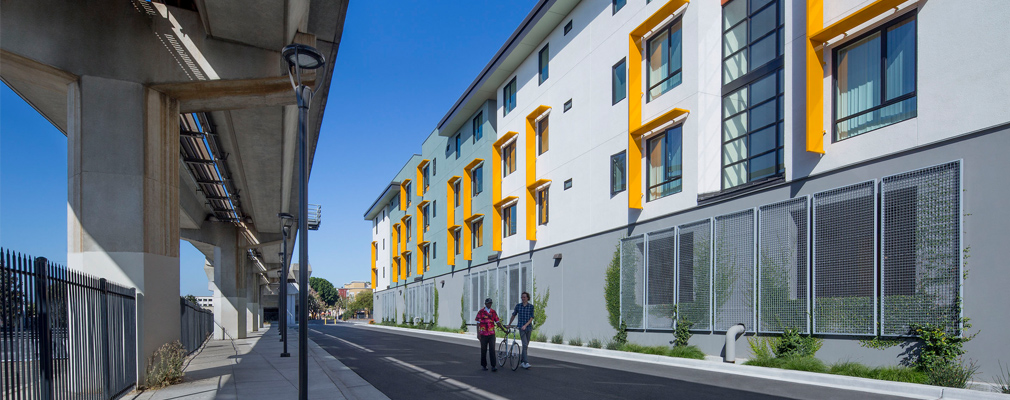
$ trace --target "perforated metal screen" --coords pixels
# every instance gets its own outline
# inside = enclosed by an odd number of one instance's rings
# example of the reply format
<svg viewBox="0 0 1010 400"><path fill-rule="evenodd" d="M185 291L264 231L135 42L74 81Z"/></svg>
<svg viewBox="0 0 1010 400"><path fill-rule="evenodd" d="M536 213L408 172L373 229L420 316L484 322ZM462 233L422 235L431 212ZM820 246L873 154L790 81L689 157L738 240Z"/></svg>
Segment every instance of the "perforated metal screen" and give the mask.
<svg viewBox="0 0 1010 400"><path fill-rule="evenodd" d="M508 272L507 267L497 268L497 289L495 297L495 308L500 318L510 311L510 300L508 299L509 287Z"/></svg>
<svg viewBox="0 0 1010 400"><path fill-rule="evenodd" d="M745 324L747 331L754 331L755 300L755 259L754 255L755 239L754 227L755 221L754 209L716 217L715 266L715 292L714 329L718 331L726 330L730 327L739 323Z"/></svg>
<svg viewBox="0 0 1010 400"><path fill-rule="evenodd" d="M635 237L622 239L621 244L621 319L628 329L643 329L643 309L645 282L644 276L645 268L645 243L644 236L640 235Z"/></svg>
<svg viewBox="0 0 1010 400"><path fill-rule="evenodd" d="M949 334L957 334L960 314L958 304L961 283L960 262L961 200L960 161L949 163L883 178L881 184L881 256L882 270L881 327L883 335L903 335L908 333L911 325L928 323L946 326Z"/></svg>
<svg viewBox="0 0 1010 400"><path fill-rule="evenodd" d="M875 181L862 183L813 194L814 261L813 268L813 307L814 333L829 334L874 335L876 324L876 246L875 234L876 230Z"/></svg>
<svg viewBox="0 0 1010 400"><path fill-rule="evenodd" d="M678 252L677 286L678 318L692 322L692 330L707 331L711 329L711 271L712 267L711 258L711 220L706 220L680 226L678 238L679 245Z"/></svg>
<svg viewBox="0 0 1010 400"><path fill-rule="evenodd" d="M758 254L759 276L759 305L758 328L759 332L779 333L788 328L795 329L805 333L809 333L808 304L808 276L809 272L808 257L808 199L804 197L759 207L759 239Z"/></svg>
<svg viewBox="0 0 1010 400"><path fill-rule="evenodd" d="M648 246L647 273L646 319L645 324L647 329L673 329L673 317L675 300L674 295L675 290L676 228L672 228L647 234Z"/></svg>

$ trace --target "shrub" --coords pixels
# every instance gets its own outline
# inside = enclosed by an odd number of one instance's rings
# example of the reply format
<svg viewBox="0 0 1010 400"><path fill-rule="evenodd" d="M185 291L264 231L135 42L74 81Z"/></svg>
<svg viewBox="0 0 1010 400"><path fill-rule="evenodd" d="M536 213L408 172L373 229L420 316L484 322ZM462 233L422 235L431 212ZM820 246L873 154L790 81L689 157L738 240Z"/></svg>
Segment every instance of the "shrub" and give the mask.
<svg viewBox="0 0 1010 400"><path fill-rule="evenodd" d="M595 338L590 340L587 344L588 347L593 348L598 348L596 349L602 348L602 343L599 339L595 339Z"/></svg>
<svg viewBox="0 0 1010 400"><path fill-rule="evenodd" d="M563 342L563 335L561 334L556 334L551 337L551 343L558 344L562 344Z"/></svg>
<svg viewBox="0 0 1010 400"><path fill-rule="evenodd" d="M604 292L605 302L608 314L608 321L611 326L619 332L623 330L620 319L620 247L617 245L611 260L605 271L605 288Z"/></svg>
<svg viewBox="0 0 1010 400"><path fill-rule="evenodd" d="M823 344L822 339L816 338L809 335L805 337L801 335L799 331L795 329L785 329L782 335L773 341L773 351L777 357L792 357L796 356L801 357L814 356Z"/></svg>
<svg viewBox="0 0 1010 400"><path fill-rule="evenodd" d="M677 322L676 327L674 331L675 340L674 341L674 345L680 347L684 346L688 346L689 340L692 335L689 330L693 326L693 322L683 319L679 319Z"/></svg>
<svg viewBox="0 0 1010 400"><path fill-rule="evenodd" d="M762 363L767 360L771 360L775 358L771 350L771 339L763 337L748 337L747 340L752 353L754 357L752 361L758 362L753 364L749 362L745 364L752 365L758 365L757 363ZM767 365L759 365L761 366L769 366Z"/></svg>
<svg viewBox="0 0 1010 400"><path fill-rule="evenodd" d="M616 341L612 340L610 340L605 344L605 348L609 350L619 350L621 346L621 344Z"/></svg>
<svg viewBox="0 0 1010 400"><path fill-rule="evenodd" d="M464 315L464 310L466 309L465 298L465 292L464 295L461 295L461 310L460 308L461 325L459 329L463 334L468 331L467 321Z"/></svg>
<svg viewBox="0 0 1010 400"><path fill-rule="evenodd" d="M163 345L156 350L149 361L147 372L146 384L147 388L156 389L182 382L183 374L183 362L187 353L179 341L175 341Z"/></svg>
<svg viewBox="0 0 1010 400"><path fill-rule="evenodd" d="M577 346L581 347L583 344L581 338L577 337L576 338L570 339L568 343L569 345L573 346Z"/></svg>
<svg viewBox="0 0 1010 400"><path fill-rule="evenodd" d="M613 340L619 344L623 344L627 343L627 328L626 324L622 322L619 327L613 339Z"/></svg>
<svg viewBox="0 0 1010 400"><path fill-rule="evenodd" d="M541 332L535 332L532 336L532 340L536 342L546 342L547 340L547 336Z"/></svg>
<svg viewBox="0 0 1010 400"><path fill-rule="evenodd" d="M964 343L971 340L974 336L964 337L948 334L945 328L935 325L913 325L912 330L919 339L920 343L920 350L914 364L922 370L943 369L942 367L956 363L958 358L965 353L963 347Z"/></svg>
<svg viewBox="0 0 1010 400"><path fill-rule="evenodd" d="M979 368L975 362L971 360L967 365L959 360L958 361L942 364L935 364L925 371L929 384L939 386L955 388L965 388L967 384L977 372Z"/></svg>

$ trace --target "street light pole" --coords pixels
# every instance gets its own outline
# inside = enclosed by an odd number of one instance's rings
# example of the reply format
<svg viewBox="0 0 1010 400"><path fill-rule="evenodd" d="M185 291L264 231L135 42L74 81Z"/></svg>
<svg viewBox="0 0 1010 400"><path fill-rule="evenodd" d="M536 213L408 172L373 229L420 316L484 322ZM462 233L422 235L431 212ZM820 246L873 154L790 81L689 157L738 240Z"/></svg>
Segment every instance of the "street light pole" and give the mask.
<svg viewBox="0 0 1010 400"><path fill-rule="evenodd" d="M288 72L295 90L299 115L299 196L298 234L299 238L299 310L298 314L299 328L299 358L298 362L299 378L299 400L307 400L307 375L308 287L308 219L307 191L308 175L307 133L306 129L308 113L313 93L311 89L301 83L301 69L315 69L323 66L325 62L322 55L313 47L300 44L293 44L285 47L282 51L282 55L289 65Z"/></svg>
<svg viewBox="0 0 1010 400"><path fill-rule="evenodd" d="M281 341L283 342L283 349L280 357L290 357L287 346L288 345L287 336L287 316L288 318L287 309L288 262L287 249L287 239L290 233L290 223L293 218L290 214L284 213L277 214L282 220L282 242L281 262L280 281L281 283L279 297L279 317Z"/></svg>

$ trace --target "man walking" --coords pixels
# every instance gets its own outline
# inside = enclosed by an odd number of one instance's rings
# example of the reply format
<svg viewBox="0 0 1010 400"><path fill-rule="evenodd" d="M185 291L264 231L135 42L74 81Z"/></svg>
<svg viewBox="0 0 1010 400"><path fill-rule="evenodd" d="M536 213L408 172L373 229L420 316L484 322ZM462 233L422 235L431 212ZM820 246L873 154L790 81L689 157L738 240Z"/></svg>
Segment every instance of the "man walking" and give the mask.
<svg viewBox="0 0 1010 400"><path fill-rule="evenodd" d="M518 324L519 334L522 342L521 365L526 369L530 368L527 356L527 350L531 335L534 311L534 306L529 303L530 297L529 292L522 292L521 297L521 303L516 304L508 325L511 325L518 315Z"/></svg>
<svg viewBox="0 0 1010 400"><path fill-rule="evenodd" d="M491 359L491 371L497 372L496 363L496 359L494 354L495 328L495 324L500 321L495 310L491 308L493 303L491 298L487 298L484 303L485 307L478 312L475 319L478 323L478 338L480 342L481 352L481 365L483 370L487 371L487 360Z"/></svg>

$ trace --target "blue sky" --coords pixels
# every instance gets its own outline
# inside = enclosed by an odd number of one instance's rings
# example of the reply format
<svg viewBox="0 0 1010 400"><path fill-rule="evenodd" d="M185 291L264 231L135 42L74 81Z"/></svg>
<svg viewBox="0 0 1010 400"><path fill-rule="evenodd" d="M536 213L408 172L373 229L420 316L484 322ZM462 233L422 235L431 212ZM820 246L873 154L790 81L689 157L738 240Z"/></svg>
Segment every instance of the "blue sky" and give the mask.
<svg viewBox="0 0 1010 400"><path fill-rule="evenodd" d="M370 222L363 220L363 214L411 154L420 152L421 143L535 4L535 0L491 1L406 1L402 2L350 1L337 59L332 82L309 185L309 202L323 205L322 228L309 234L310 258L314 276L326 278L337 286L355 280L369 280ZM4 84L0 87L0 246L66 264L67 141L65 136ZM208 295L203 255L183 240L180 247L180 294Z"/></svg>

